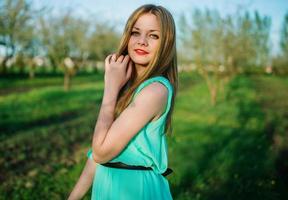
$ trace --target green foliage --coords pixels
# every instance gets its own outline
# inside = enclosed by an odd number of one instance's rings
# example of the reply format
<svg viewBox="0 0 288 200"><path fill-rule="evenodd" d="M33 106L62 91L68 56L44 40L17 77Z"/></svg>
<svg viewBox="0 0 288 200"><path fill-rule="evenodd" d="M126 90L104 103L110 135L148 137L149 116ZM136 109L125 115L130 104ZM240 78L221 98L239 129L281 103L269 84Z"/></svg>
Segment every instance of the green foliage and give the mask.
<svg viewBox="0 0 288 200"><path fill-rule="evenodd" d="M281 31L280 45L282 50L283 56L285 56L287 59L288 53L288 11L285 16L284 17L284 18Z"/></svg>
<svg viewBox="0 0 288 200"><path fill-rule="evenodd" d="M14 57L16 53L23 51L29 52L31 51L32 45L30 45L34 42L35 32L33 25L33 21L36 13L39 12L32 8L31 3L25 0L4 0L0 2L0 45L5 49L4 54L4 58L0 64L0 73L4 73L6 72L8 60Z"/></svg>
<svg viewBox="0 0 288 200"><path fill-rule="evenodd" d="M95 27L96 27L94 31L90 36L88 40L88 42L89 46L88 46L90 54L89 57L91 59L104 61L105 57L107 56L113 52L116 52L118 45L120 41L120 34L116 32L114 26L106 24L108 23L106 22L100 22L102 23L97 23Z"/></svg>
<svg viewBox="0 0 288 200"><path fill-rule="evenodd" d="M275 74L280 75L287 75L288 73L288 11L284 17L282 24L280 36L280 43L281 51L273 60L273 70Z"/></svg>
<svg viewBox="0 0 288 200"><path fill-rule="evenodd" d="M55 16L43 17L39 20L39 31L41 42L43 45L43 49L45 52L51 63L55 67L60 67L63 61L67 57L76 58L79 60L83 59L87 53L88 48L88 44L87 42L88 38L89 22L75 17L69 13L65 13L61 15L56 17Z"/></svg>
<svg viewBox="0 0 288 200"><path fill-rule="evenodd" d="M183 14L180 18L180 34L181 50L183 50L182 56L180 58L182 62L189 60L196 63L200 67L208 68L208 65L223 65L230 72L240 71L248 67L265 66L268 64L270 51L269 44L269 38L271 23L271 19L266 16L261 16L257 11L253 14L246 12L242 14L230 15L223 18L218 11L206 9L204 11L197 9L192 12L192 19L189 20L193 22L188 24L188 19Z"/></svg>

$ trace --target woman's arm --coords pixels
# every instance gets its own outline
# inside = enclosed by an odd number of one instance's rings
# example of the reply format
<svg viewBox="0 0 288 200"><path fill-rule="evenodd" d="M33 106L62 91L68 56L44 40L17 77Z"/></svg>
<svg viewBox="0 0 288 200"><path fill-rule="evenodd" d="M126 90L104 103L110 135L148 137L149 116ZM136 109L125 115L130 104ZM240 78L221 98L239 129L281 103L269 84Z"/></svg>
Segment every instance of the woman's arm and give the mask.
<svg viewBox="0 0 288 200"><path fill-rule="evenodd" d="M97 163L90 159L87 159L86 163L83 170L82 171L81 175L73 189L68 198L68 200L78 200L82 198L84 196L91 186L95 173Z"/></svg>
<svg viewBox="0 0 288 200"><path fill-rule="evenodd" d="M108 56L105 61L105 84L103 97L97 121L95 127L92 142L92 157L95 162L101 164L109 161L119 154L127 145L131 140L145 125L166 108L168 93L168 89L162 83L152 83L145 87L127 107L120 114L115 120L114 118L114 114L118 93L121 88L127 81L131 73L131 63L126 75L126 70L128 63L128 57L119 57L116 62L112 55L111 63Z"/></svg>
<svg viewBox="0 0 288 200"><path fill-rule="evenodd" d="M128 55L124 56L122 55L116 58L116 53L105 58L105 74L104 78L105 84L102 102L95 127L92 142L92 157L96 163L100 163L101 155L101 147L114 120L114 114L115 108L117 101L118 94L120 90L129 79L132 71L132 63L128 61L130 59Z"/></svg>
<svg viewBox="0 0 288 200"><path fill-rule="evenodd" d="M124 109L112 124L108 130L102 126L102 129L99 128L94 134L94 138L97 138L97 134L99 134L98 140L101 135L101 144L97 143L96 146L94 142L93 151L93 158L97 163L101 164L111 160L121 152L127 145L131 140L144 126L156 116L160 113L163 113L166 107L165 107L168 101L168 90L163 84L155 82L150 84L141 90L132 103L129 104L127 108ZM107 108L102 109L108 112L101 113L104 115L99 115L98 119L101 124L111 122L108 117L108 116L112 117ZM112 105L110 110L114 109Z"/></svg>

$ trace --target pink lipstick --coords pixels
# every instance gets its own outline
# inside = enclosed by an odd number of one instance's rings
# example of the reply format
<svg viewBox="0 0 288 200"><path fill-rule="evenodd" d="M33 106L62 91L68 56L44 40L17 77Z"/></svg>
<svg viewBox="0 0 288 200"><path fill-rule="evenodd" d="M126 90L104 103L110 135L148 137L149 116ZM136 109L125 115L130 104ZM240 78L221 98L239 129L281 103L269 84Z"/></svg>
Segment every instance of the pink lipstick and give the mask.
<svg viewBox="0 0 288 200"><path fill-rule="evenodd" d="M149 53L141 49L135 49L134 51L139 55L145 55L149 54Z"/></svg>

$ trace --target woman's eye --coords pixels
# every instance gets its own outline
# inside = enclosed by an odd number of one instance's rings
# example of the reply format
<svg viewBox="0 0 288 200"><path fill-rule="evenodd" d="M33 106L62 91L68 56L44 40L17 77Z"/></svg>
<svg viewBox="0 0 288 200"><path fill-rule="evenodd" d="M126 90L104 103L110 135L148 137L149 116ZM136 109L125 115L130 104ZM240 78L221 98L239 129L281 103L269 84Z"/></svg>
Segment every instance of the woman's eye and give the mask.
<svg viewBox="0 0 288 200"><path fill-rule="evenodd" d="M131 34L132 35L137 36L135 35L139 35L139 32L135 31L132 31Z"/></svg>
<svg viewBox="0 0 288 200"><path fill-rule="evenodd" d="M155 34L151 34L150 37L153 39L159 39L159 36Z"/></svg>

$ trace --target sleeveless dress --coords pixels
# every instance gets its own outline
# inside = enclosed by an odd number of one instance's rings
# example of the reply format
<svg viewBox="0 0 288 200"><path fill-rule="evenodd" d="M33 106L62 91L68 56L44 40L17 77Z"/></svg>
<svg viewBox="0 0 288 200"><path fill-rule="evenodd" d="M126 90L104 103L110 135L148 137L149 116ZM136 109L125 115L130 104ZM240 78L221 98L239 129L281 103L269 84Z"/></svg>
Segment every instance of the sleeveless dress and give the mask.
<svg viewBox="0 0 288 200"><path fill-rule="evenodd" d="M166 134L164 133L166 118L170 108L173 92L173 88L168 79L162 76L155 76L144 81L137 87L133 95L132 99L146 86L154 82L159 82L166 86L168 90L168 101L165 112L157 120L148 123L135 135L121 152L121 153L108 162L122 162L129 165L137 165L150 167L154 170L135 170L111 168L98 164L97 164L92 187L92 200L163 200L168 200L172 199L168 181L161 173L165 172L168 166L168 155L166 138ZM93 160L91 147L87 153L88 158Z"/></svg>

